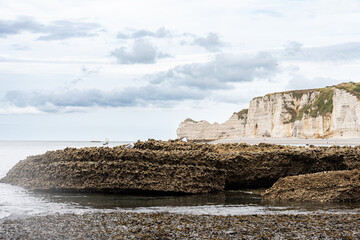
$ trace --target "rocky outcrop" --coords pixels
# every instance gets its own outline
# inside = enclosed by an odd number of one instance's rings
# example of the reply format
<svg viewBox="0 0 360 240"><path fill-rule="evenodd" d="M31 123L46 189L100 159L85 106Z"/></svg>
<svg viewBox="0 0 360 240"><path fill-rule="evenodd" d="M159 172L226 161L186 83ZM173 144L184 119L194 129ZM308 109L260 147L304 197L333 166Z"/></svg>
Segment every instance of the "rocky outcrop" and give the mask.
<svg viewBox="0 0 360 240"><path fill-rule="evenodd" d="M222 124L215 123L211 124L205 121L197 122L188 118L178 126L177 132L178 138L186 138L192 140L209 140L229 138L250 137L269 137L282 138L286 137L307 138L353 138L360 137L360 83L345 83L334 86L319 89L315 89L292 91L269 94L262 97L254 98L250 103L249 108L233 114L228 121Z"/></svg>
<svg viewBox="0 0 360 240"><path fill-rule="evenodd" d="M311 174L287 177L279 179L274 185L263 194L264 199L269 200L281 200L304 201L334 202L345 202L360 201L360 170L355 169L350 171L338 171L322 172Z"/></svg>
<svg viewBox="0 0 360 240"><path fill-rule="evenodd" d="M50 191L92 192L137 193L155 192L160 193L207 193L227 189L264 188L272 186L279 178L288 176L325 171L346 170L360 168L360 147L297 147L267 144L252 145L244 144L199 144L174 140L165 142L161 141L150 140L145 142L137 141L131 149L122 146L111 148L87 148L79 149L69 148L62 150L48 152L41 155L29 157L25 160L19 162L1 181L33 190Z"/></svg>
<svg viewBox="0 0 360 240"><path fill-rule="evenodd" d="M224 189L225 179L224 171L210 166L215 160L213 156L194 152L189 154L184 152L172 153L165 151L156 151L132 149L125 149L121 147L113 148L85 148L81 149L69 148L62 150L48 152L42 155L33 156L21 161L8 172L0 182L14 184L32 190L70 192L100 192L123 193L188 193L192 194L219 191ZM200 162L209 162L208 166L191 162L195 157Z"/></svg>

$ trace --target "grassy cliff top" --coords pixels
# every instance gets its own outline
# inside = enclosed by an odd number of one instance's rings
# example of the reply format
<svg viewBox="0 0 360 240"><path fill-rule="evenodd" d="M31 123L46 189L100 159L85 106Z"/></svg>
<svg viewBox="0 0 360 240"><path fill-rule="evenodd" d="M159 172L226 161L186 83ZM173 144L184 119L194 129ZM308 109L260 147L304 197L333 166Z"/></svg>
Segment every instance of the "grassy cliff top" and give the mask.
<svg viewBox="0 0 360 240"><path fill-rule="evenodd" d="M194 123L198 123L198 121L196 121L190 118L188 118L184 120L184 123L188 123L189 122Z"/></svg>
<svg viewBox="0 0 360 240"><path fill-rule="evenodd" d="M298 99L302 97L303 95L308 93L317 92L327 91L330 89L334 90L332 89L336 88L344 90L354 95L360 100L360 83L348 82L346 83L342 83L337 85L329 86L322 88L307 89L299 90L293 90L278 92L266 94L265 96L263 96L256 97L253 99L257 99L265 97L269 97L273 95L280 94L290 94L294 97Z"/></svg>
<svg viewBox="0 0 360 240"><path fill-rule="evenodd" d="M242 109L241 111L233 113L236 114L238 117L238 121L240 119L244 120L243 119L247 118L248 109Z"/></svg>
<svg viewBox="0 0 360 240"><path fill-rule="evenodd" d="M324 88L309 89L278 92L265 95L265 97L269 97L278 94L288 94L292 96L295 100L286 104L285 107L287 111L292 117L283 123L292 123L298 120L302 120L304 116L309 116L313 118L320 116L325 116L330 113L332 113L333 107L333 100L332 100L335 89L340 89L344 90L357 97L358 100L360 100L360 83L349 82L347 83L342 83L337 85L324 87ZM295 103L295 101L301 99L304 94L310 95L314 93L317 95L313 95L313 99L310 103L305 105L300 108ZM258 97L253 99L260 99L264 97Z"/></svg>
<svg viewBox="0 0 360 240"><path fill-rule="evenodd" d="M305 94L314 92L318 92L322 89L331 88L333 88L333 86L327 86L326 88L322 88L308 89L297 90L293 90L278 92L271 93L267 94L264 96L255 97L254 99L259 99L264 97L268 97L279 94L290 94L294 97L298 99L302 97Z"/></svg>
<svg viewBox="0 0 360 240"><path fill-rule="evenodd" d="M339 89L345 90L346 91L356 96L359 101L360 99L360 83L349 82L347 83L343 83L333 86Z"/></svg>

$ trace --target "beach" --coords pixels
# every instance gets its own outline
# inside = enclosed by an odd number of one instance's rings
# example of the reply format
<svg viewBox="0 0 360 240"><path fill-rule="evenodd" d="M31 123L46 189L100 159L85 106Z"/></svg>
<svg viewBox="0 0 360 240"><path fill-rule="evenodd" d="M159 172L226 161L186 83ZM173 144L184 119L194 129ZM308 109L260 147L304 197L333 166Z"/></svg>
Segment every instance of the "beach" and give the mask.
<svg viewBox="0 0 360 240"><path fill-rule="evenodd" d="M104 213L73 214L62 214L43 216L39 216L16 220L5 220L0 226L0 239L360 239L360 214L289 214L226 216L159 213L140 213L118 212Z"/></svg>

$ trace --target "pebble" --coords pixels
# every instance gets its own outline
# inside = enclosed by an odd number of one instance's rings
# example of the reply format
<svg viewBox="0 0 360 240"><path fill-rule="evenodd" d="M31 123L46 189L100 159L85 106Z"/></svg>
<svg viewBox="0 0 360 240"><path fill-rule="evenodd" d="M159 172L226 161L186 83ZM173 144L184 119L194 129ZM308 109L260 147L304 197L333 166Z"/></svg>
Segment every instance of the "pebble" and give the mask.
<svg viewBox="0 0 360 240"><path fill-rule="evenodd" d="M109 213L99 212L81 214L59 214L43 216L36 216L15 220L7 219L0 224L0 239L126 239L250 239L360 239L360 214L331 214L255 215L226 216L177 214L167 213L145 213L113 212Z"/></svg>

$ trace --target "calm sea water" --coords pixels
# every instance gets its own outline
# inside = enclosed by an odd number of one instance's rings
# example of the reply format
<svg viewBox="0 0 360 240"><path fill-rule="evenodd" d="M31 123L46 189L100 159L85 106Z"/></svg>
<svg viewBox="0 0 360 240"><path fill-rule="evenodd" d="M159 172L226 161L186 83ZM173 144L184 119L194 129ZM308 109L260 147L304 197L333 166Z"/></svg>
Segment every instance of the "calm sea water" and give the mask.
<svg viewBox="0 0 360 240"><path fill-rule="evenodd" d="M346 211L355 212L360 212L360 204L344 204L340 205L320 204L303 204L291 203L276 205L263 202L260 196L250 191L227 191L223 193L188 196L147 196L104 194L83 194L69 193L63 194L35 193L16 186L0 183L0 220L9 217L11 218L24 217L36 214L47 214L73 212L78 213L89 211L128 211L143 212L164 211L176 213L208 214L225 215L256 214L291 213L311 213L320 211L331 212L342 212ZM0 178L4 177L8 171L19 161L25 159L27 156L45 153L46 151L62 149L69 147L73 147L102 146L102 143L84 142L24 141L0 141ZM130 143L128 142L109 142L109 147Z"/></svg>

